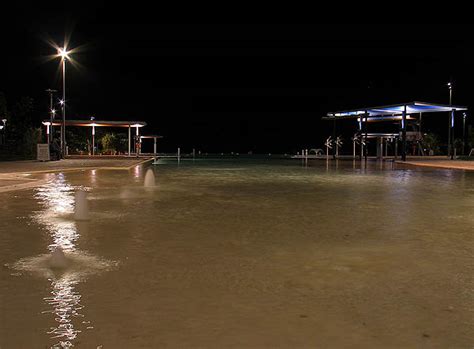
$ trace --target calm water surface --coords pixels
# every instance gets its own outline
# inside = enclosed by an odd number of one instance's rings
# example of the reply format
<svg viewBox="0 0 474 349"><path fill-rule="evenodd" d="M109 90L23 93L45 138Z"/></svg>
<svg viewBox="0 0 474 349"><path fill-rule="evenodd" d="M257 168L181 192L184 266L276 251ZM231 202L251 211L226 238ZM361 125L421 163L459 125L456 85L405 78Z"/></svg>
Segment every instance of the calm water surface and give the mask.
<svg viewBox="0 0 474 349"><path fill-rule="evenodd" d="M130 171L89 171L44 175L49 183L35 189L0 194L0 348L29 348L72 347L78 348L237 347L374 347L435 347L472 348L474 344L474 173L458 171L397 168L372 164L367 168L348 162L327 165L322 160L305 167L296 162L268 162L185 161L179 166L171 162L154 167L156 187L143 188L145 167L138 167ZM78 189L87 189L91 220L79 222L73 220L74 192ZM63 271L51 270L46 262L51 252L60 245L73 264Z"/></svg>

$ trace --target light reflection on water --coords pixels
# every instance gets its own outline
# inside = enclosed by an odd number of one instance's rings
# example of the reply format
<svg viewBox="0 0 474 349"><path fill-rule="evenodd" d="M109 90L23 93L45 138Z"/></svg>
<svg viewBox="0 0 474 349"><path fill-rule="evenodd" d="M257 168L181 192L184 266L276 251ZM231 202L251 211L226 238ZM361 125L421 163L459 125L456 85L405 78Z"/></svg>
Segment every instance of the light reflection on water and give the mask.
<svg viewBox="0 0 474 349"><path fill-rule="evenodd" d="M45 209L37 213L35 217L39 223L45 226L52 238L52 243L47 247L52 253L56 248L60 248L65 252L71 252L76 250L75 244L79 236L75 222L70 219L67 219L67 215L72 215L74 207L74 188L66 182L64 174L60 173L52 178L46 185L39 187L35 196L43 205ZM81 296L75 289L75 287L79 281L73 273L69 275L64 275L58 278L53 277L48 279L51 283L51 296L42 299L52 308L42 313L51 313L55 315L55 320L58 324L56 327L52 327L48 333L51 337L60 339L60 342L52 347L67 348L74 346L72 342L81 331L75 328L72 320L77 317L84 317L78 312L84 307L80 304Z"/></svg>
<svg viewBox="0 0 474 349"><path fill-rule="evenodd" d="M57 338L61 341L52 347L68 348L73 346L73 341L81 331L75 328L72 322L73 318L82 317L84 316L78 312L84 307L80 304L81 296L74 288L79 281L73 277L68 276L64 276L58 279L50 279L52 287L51 296L43 298L46 303L53 308L42 313L50 313L55 315L55 320L59 325L56 327L52 327L48 334L52 336L51 338Z"/></svg>
<svg viewBox="0 0 474 349"><path fill-rule="evenodd" d="M45 210L37 212L34 217L40 225L43 225L52 237L52 242L48 247L51 253L60 246L65 252L75 251L75 243L79 236L75 223L71 218L74 207L74 188L66 182L64 174L58 174L57 176L53 176L46 184L38 188L35 196L41 203Z"/></svg>
<svg viewBox="0 0 474 349"><path fill-rule="evenodd" d="M81 332L74 323L77 318L85 318L81 311L84 307L81 303L81 295L75 287L88 276L108 267L108 263L78 250L76 244L80 236L77 224L73 219L74 201L75 188L68 183L63 173L48 175L48 180L46 184L36 189L35 197L40 203L43 209L33 214L33 219L43 226L52 242L47 246L50 253L34 257L22 259L13 266L19 270L31 272L48 279L51 284L51 291L49 296L42 299L50 307L42 314L53 314L56 326L51 327L47 334L53 339L60 340L51 348L69 348L74 346L74 341ZM65 253L69 268L60 272L52 270L49 264L50 254L60 247ZM83 324L91 323L83 320ZM88 329L93 327L88 325Z"/></svg>

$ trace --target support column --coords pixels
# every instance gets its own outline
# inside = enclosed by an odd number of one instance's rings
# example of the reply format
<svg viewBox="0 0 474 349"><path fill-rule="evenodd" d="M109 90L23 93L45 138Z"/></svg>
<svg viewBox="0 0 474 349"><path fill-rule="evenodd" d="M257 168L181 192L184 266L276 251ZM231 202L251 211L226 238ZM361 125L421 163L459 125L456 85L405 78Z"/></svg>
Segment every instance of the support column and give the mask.
<svg viewBox="0 0 474 349"><path fill-rule="evenodd" d="M50 143L50 129L51 125L46 125L47 142L49 145Z"/></svg>
<svg viewBox="0 0 474 349"><path fill-rule="evenodd" d="M462 155L464 156L466 153L466 116L467 116L465 112L463 114L463 120L462 137Z"/></svg>
<svg viewBox="0 0 474 349"><path fill-rule="evenodd" d="M383 159L383 137L377 137L377 158L379 159Z"/></svg>
<svg viewBox="0 0 474 349"><path fill-rule="evenodd" d="M423 142L422 124L422 114L420 111L419 116L419 130L418 130L420 137L416 137L420 140L416 143L418 143L418 154L420 154L420 152L423 157L424 155Z"/></svg>
<svg viewBox="0 0 474 349"><path fill-rule="evenodd" d="M402 118L402 157L402 161L406 161L406 119L406 106L403 107Z"/></svg>
<svg viewBox="0 0 474 349"><path fill-rule="evenodd" d="M128 131L128 156L132 155L131 154L131 127L129 124Z"/></svg>
<svg viewBox="0 0 474 349"><path fill-rule="evenodd" d="M332 150L333 155L333 159L336 159L337 153L336 133L337 132L336 129L337 125L336 124L336 117L334 113L333 115L334 119L333 128L333 141L332 139L333 145L333 152Z"/></svg>
<svg viewBox="0 0 474 349"><path fill-rule="evenodd" d="M353 158L355 161L356 155L356 142L354 138L353 143Z"/></svg>
<svg viewBox="0 0 474 349"><path fill-rule="evenodd" d="M91 152L93 157L95 154L95 126L92 126L92 152Z"/></svg>
<svg viewBox="0 0 474 349"><path fill-rule="evenodd" d="M422 114L420 111L419 116L419 131L422 136Z"/></svg>
<svg viewBox="0 0 474 349"><path fill-rule="evenodd" d="M140 127L136 126L136 141L135 148L136 156L138 156L140 151L139 150L140 143L139 132L139 128Z"/></svg>
<svg viewBox="0 0 474 349"><path fill-rule="evenodd" d="M450 157L452 161L454 158L454 151L455 147L454 140L454 123L455 109L453 109L451 110L450 129L450 133L451 137L450 138L451 142L450 147L451 150Z"/></svg>
<svg viewBox="0 0 474 349"><path fill-rule="evenodd" d="M156 159L157 149L157 139L158 138L154 137L154 155Z"/></svg>
<svg viewBox="0 0 474 349"><path fill-rule="evenodd" d="M365 160L367 163L368 157L368 124L367 126L368 120L368 115L367 110L364 115L365 117L364 127L365 129L365 145L364 152Z"/></svg>

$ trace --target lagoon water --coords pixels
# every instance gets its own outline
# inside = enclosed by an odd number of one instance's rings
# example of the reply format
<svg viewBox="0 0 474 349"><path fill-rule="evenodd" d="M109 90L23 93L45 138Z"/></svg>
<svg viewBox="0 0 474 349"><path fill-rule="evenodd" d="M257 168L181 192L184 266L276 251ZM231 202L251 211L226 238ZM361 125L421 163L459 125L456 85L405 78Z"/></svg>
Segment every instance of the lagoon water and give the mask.
<svg viewBox="0 0 474 349"><path fill-rule="evenodd" d="M366 348L435 347L471 348L474 344L474 173L459 171L407 168L369 163L366 168L358 163L314 161L306 167L295 161L197 161L166 162L153 168L156 186L143 187L147 167L137 167L130 171L88 171L42 175L48 183L35 189L0 194L0 348L136 348L140 347L221 348L305 347L316 348L362 347ZM74 220L74 197L77 190L88 191L89 220ZM66 268L51 268L50 257L60 247L67 261Z"/></svg>

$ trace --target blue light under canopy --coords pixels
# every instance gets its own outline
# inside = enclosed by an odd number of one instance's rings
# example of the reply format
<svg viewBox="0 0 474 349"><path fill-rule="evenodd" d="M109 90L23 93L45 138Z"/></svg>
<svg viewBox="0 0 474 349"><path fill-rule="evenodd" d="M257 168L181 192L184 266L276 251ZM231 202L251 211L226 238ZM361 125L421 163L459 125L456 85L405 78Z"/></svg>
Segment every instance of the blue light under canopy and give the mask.
<svg viewBox="0 0 474 349"><path fill-rule="evenodd" d="M413 102L391 105L366 108L362 108L351 110L340 111L327 113L327 116L322 119L349 119L356 118L367 113L369 117L380 117L401 115L406 107L406 113L409 114L421 113L440 112L461 111L466 111L467 107L462 106L439 104L415 101Z"/></svg>

